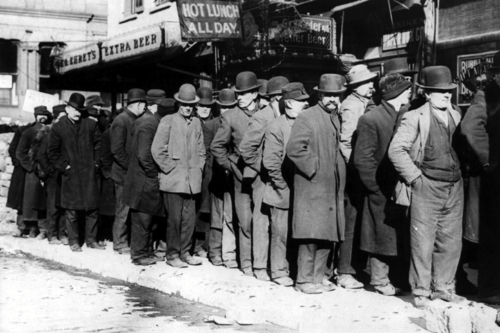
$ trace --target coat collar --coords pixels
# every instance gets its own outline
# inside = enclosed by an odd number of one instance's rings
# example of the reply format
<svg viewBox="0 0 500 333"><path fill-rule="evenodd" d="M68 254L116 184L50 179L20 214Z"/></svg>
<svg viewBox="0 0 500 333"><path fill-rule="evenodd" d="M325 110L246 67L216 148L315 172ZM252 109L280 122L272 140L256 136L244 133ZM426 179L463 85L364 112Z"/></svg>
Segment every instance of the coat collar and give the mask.
<svg viewBox="0 0 500 333"><path fill-rule="evenodd" d="M422 106L416 110L414 110L427 118L429 118L429 124L430 122L430 113L431 107L429 103L429 101ZM461 114L452 107L448 109L454 121L455 125L459 125L461 118Z"/></svg>
<svg viewBox="0 0 500 333"><path fill-rule="evenodd" d="M124 112L130 117L135 120L136 119L139 117L136 115L131 111L127 108L125 108Z"/></svg>

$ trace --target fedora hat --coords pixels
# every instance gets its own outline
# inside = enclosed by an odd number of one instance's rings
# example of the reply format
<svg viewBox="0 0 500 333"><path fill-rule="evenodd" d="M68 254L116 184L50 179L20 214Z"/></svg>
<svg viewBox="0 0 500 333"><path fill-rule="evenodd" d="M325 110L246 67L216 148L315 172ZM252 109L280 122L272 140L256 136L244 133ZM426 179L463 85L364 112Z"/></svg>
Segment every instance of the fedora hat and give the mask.
<svg viewBox="0 0 500 333"><path fill-rule="evenodd" d="M343 75L333 74L321 74L319 85L313 88L316 91L323 93L336 93L340 94L347 90L345 86L346 80Z"/></svg>
<svg viewBox="0 0 500 333"><path fill-rule="evenodd" d="M282 88L289 83L289 81L286 77L282 76L277 76L270 79L267 85L267 95L270 96L280 94L282 94Z"/></svg>
<svg viewBox="0 0 500 333"><path fill-rule="evenodd" d="M431 66L423 68L419 81L416 85L424 89L448 90L455 89L457 86L452 80L451 72L448 67L444 66Z"/></svg>
<svg viewBox="0 0 500 333"><path fill-rule="evenodd" d="M257 76L252 72L248 71L244 72L240 72L236 77L236 81L234 91L239 93L244 92L245 92L256 89L260 87L260 85L257 80Z"/></svg>
<svg viewBox="0 0 500 333"><path fill-rule="evenodd" d="M197 91L197 93L196 93L199 98L199 100L198 104L200 105L204 105L209 106L213 104L214 104L213 96L213 92L211 88L205 87L200 87Z"/></svg>
<svg viewBox="0 0 500 333"><path fill-rule="evenodd" d="M263 79L258 79L257 82L260 86L259 87L259 95L264 97L267 96L267 92L268 82L270 81Z"/></svg>
<svg viewBox="0 0 500 333"><path fill-rule="evenodd" d="M58 104L60 105L53 106L52 109L53 116L57 119L60 113L66 113L66 105L64 104Z"/></svg>
<svg viewBox="0 0 500 333"><path fill-rule="evenodd" d="M373 73L364 65L356 65L350 69L346 76L347 80L346 86L350 86L364 82L372 80L377 77L377 73Z"/></svg>
<svg viewBox="0 0 500 333"><path fill-rule="evenodd" d="M406 76L413 75L417 73L417 71L413 71L409 69L409 66L406 58L395 58L390 60L389 60L383 64L384 74L383 72L384 75L393 74L400 74L404 76Z"/></svg>
<svg viewBox="0 0 500 333"><path fill-rule="evenodd" d="M99 111L93 106L98 105L103 106L104 104L103 100L102 99L99 95L91 95L86 98L86 108L89 114L90 115L95 116L99 116Z"/></svg>
<svg viewBox="0 0 500 333"><path fill-rule="evenodd" d="M136 88L132 88L134 89L130 89L127 94L127 105L129 105L138 102L145 102L147 101L146 96L146 94L144 90Z"/></svg>
<svg viewBox="0 0 500 333"><path fill-rule="evenodd" d="M219 99L215 101L217 102L216 103L222 106L234 106L237 102L236 100L234 91L228 88L224 89L222 89L219 93Z"/></svg>
<svg viewBox="0 0 500 333"><path fill-rule="evenodd" d="M180 88L178 93L174 94L174 99L178 101L179 102L187 104L196 104L200 100L196 93L196 90L194 86L190 84L183 84Z"/></svg>
<svg viewBox="0 0 500 333"><path fill-rule="evenodd" d="M166 95L165 91L158 89L151 89L149 90L148 91L146 97L147 104L149 105L158 104Z"/></svg>
<svg viewBox="0 0 500 333"><path fill-rule="evenodd" d="M84 102L85 104L85 98L82 94L78 93L72 93L68 101L65 102L70 106L81 112L85 111Z"/></svg>
<svg viewBox="0 0 500 333"><path fill-rule="evenodd" d="M282 88L283 95L283 99L286 100L292 99L298 101L300 101L307 100L309 97L302 83L298 82L293 82L286 85Z"/></svg>
<svg viewBox="0 0 500 333"><path fill-rule="evenodd" d="M489 68L487 69L492 70L499 70L500 68L500 51L496 53L495 54L493 58L493 62Z"/></svg>

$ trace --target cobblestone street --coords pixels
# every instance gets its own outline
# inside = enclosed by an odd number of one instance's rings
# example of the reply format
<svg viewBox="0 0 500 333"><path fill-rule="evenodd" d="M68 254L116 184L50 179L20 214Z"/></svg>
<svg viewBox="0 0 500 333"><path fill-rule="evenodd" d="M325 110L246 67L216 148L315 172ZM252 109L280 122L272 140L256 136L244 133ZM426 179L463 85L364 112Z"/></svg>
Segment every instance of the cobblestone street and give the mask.
<svg viewBox="0 0 500 333"><path fill-rule="evenodd" d="M43 261L17 253L0 252L0 333L23 332L182 332L194 333L215 330L222 332L293 332L291 330L269 325L240 326L236 324L226 327L204 322L204 318L210 316L224 316L224 310L185 300L135 285L127 284L117 280L101 278L84 270L80 270L55 263Z"/></svg>

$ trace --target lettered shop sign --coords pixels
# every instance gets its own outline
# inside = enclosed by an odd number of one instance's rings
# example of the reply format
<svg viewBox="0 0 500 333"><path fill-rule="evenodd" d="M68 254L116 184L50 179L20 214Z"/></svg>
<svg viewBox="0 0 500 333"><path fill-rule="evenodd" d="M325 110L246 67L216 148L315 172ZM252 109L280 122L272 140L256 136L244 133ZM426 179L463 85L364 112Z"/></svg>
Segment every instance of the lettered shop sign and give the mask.
<svg viewBox="0 0 500 333"><path fill-rule="evenodd" d="M227 0L225 1L203 0L178 0L177 2L182 39L193 41L213 41L238 38L241 38L240 13L240 9L238 1Z"/></svg>
<svg viewBox="0 0 500 333"><path fill-rule="evenodd" d="M162 37L161 28L158 26L154 26L146 29L140 30L132 33L128 33L103 42L101 48L102 62L108 62L136 55L148 53L160 49L162 42Z"/></svg>

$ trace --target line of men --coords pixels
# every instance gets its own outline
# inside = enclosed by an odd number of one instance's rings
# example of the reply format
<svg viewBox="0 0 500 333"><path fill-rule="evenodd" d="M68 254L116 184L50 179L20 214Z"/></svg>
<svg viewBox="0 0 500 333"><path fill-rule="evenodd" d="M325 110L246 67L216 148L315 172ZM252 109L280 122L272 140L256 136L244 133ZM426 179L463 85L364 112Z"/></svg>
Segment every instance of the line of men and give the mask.
<svg viewBox="0 0 500 333"><path fill-rule="evenodd" d="M465 196L461 165L461 133L465 136L480 162L488 183L471 196L480 210L488 210L474 223L492 231L479 240L482 250L480 270L479 292L482 300L492 303L499 302L498 244L492 235L497 235L499 180L497 168L498 132L498 91L500 83L500 53L496 53L490 70L495 80L484 91L479 93L461 125L461 111L451 103L451 91L457 87L447 66L424 67L418 81L414 83L406 62L396 59L385 64L385 74L378 83L379 93L374 88L377 75L363 65L354 66L345 76L323 73L316 88L319 103L309 108L309 96L302 83L289 81L282 75L260 82L252 71L237 74L234 88L221 90L218 101L213 100L212 89L183 84L171 100L160 90L131 89L127 96L127 107L114 120L107 133L112 162L104 163L99 155L104 141L98 117L83 117L85 97L75 92L65 106L66 118L58 114L44 145L37 153L46 152L49 167L33 164L49 177L56 169L60 183L60 204L54 203L47 181L47 202L52 206L50 215L65 213L68 242L72 251L81 252L77 221L85 216L87 248L104 249L96 237L96 223L102 190L99 176L105 164L110 165L116 200L113 228L113 248L119 254L130 253L133 264L150 265L162 260L158 252L164 251L167 264L178 269L200 264L204 248L212 265L240 268L243 274L284 286L294 286L301 293L318 294L336 289L336 285L330 281L333 251L338 248L337 285L352 289L363 288L363 284L355 278L354 255L358 248L369 254L370 283L377 292L391 297L401 292L389 277L396 270L402 270L418 306L435 299L458 303L466 299L456 294L455 280L461 252ZM31 161L18 152L26 151L28 130L22 134L17 155L26 172L25 189L44 177L28 170ZM46 226L25 209L29 196L23 202L24 223L38 221L40 230L49 230L49 241L53 241L56 222ZM31 131L35 132L49 117L40 106L34 111L37 122ZM154 232L166 218L166 229L155 244ZM196 249L192 239L197 229L206 237ZM417 98L411 99L414 85L422 91ZM290 262L297 268L296 281L292 280ZM220 106L220 115L216 115L214 102Z"/></svg>

